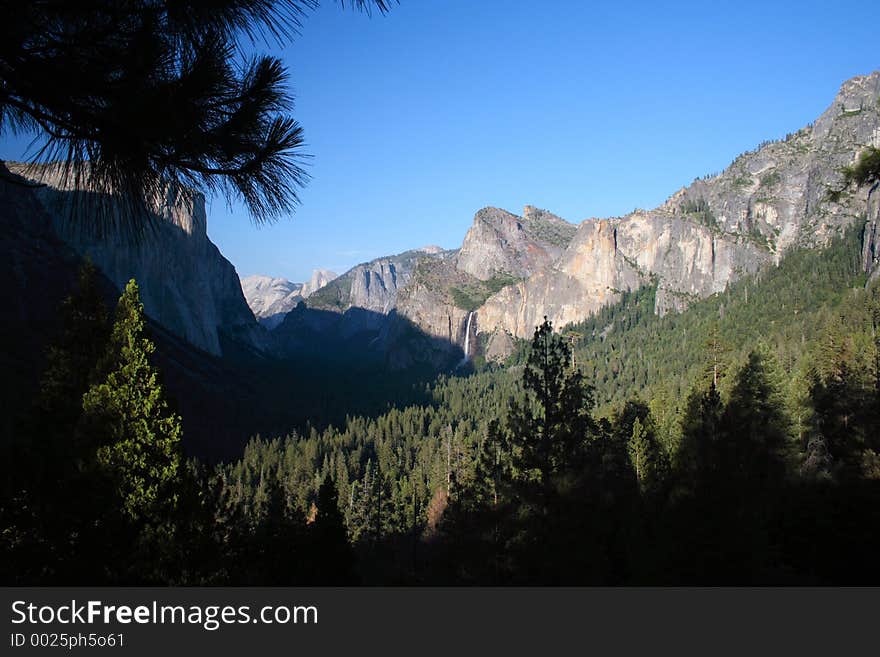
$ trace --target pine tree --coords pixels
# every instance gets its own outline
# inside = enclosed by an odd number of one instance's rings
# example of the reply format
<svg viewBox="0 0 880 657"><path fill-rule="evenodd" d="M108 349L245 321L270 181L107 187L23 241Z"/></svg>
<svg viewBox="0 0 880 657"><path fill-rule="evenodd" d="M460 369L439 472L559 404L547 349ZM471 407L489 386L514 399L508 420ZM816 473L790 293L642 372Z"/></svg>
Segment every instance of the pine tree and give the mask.
<svg viewBox="0 0 880 657"><path fill-rule="evenodd" d="M94 443L76 430L82 414L82 396L88 389L100 358L106 350L110 327L108 313L98 288L96 268L87 259L80 267L76 286L59 308L60 331L47 353L47 363L36 399L20 437L12 468L4 484L14 502L0 510L3 522L17 547L6 556L16 571L16 580L34 584L43 576L55 584L82 581L83 574L96 575L87 559L88 547L100 513L103 490L89 477L88 464L94 457Z"/></svg>
<svg viewBox="0 0 880 657"><path fill-rule="evenodd" d="M61 434L67 444L54 444L51 449L62 451L65 457L72 455L73 429L82 411L82 396L89 388L100 360L106 352L110 333L110 321L108 312L97 286L97 270L88 258L80 266L76 290L65 299L60 310L61 333L48 351L46 369L42 378L37 403L40 416L41 429L56 437Z"/></svg>
<svg viewBox="0 0 880 657"><path fill-rule="evenodd" d="M535 329L532 346L523 375L524 400L512 402L508 421L515 476L523 482L535 482L539 487L550 488L553 479L578 466L583 459L594 425L590 412L593 405L593 391L579 370L569 370L570 348L561 336L554 334L551 322L545 318L543 324Z"/></svg>
<svg viewBox="0 0 880 657"><path fill-rule="evenodd" d="M665 482L668 472L668 464L665 453L654 435L649 423L643 423L641 419L637 417L634 421L628 447L631 461L639 486L640 492L645 496L652 496L659 492Z"/></svg>
<svg viewBox="0 0 880 657"><path fill-rule="evenodd" d="M337 489L329 474L324 479L318 491L316 500L317 514L315 520L310 526L312 541L313 567L310 576L316 585L344 585L353 583L355 579L354 568L354 556L348 541L344 519L339 507Z"/></svg>
<svg viewBox="0 0 880 657"><path fill-rule="evenodd" d="M318 7L318 0L218 0L209 4L184 0L173 2L98 0L76 4L57 0L3 5L4 29L0 45L0 130L34 134L43 145L35 150L37 160L65 160L65 173L92 192L109 192L150 208L166 185L179 183L202 192L220 191L243 201L256 221L272 219L291 211L297 202L297 190L308 178L301 166L302 129L290 114L292 99L286 89L287 72L279 59L267 56L240 58L242 42L274 37L281 44L297 30L306 11ZM353 0L358 8L388 10L389 0Z"/></svg>
<svg viewBox="0 0 880 657"><path fill-rule="evenodd" d="M715 483L720 465L720 450L722 441L721 420L724 408L720 395L715 385L711 383L707 389L694 388L688 397L682 421L682 440L678 455L679 469L688 481L686 483L699 489L711 486Z"/></svg>
<svg viewBox="0 0 880 657"><path fill-rule="evenodd" d="M861 450L864 445L864 436L858 421L863 403L864 392L860 386L850 337L846 332L842 320L834 319L828 325L819 348L817 365L810 373L809 396L813 412L810 440L816 445L822 443L832 464L832 471L837 475L854 476L860 468Z"/></svg>
<svg viewBox="0 0 880 657"><path fill-rule="evenodd" d="M274 586L300 584L302 577L300 562L303 556L301 547L304 541L302 522L292 513L289 495L277 470L265 479L266 502L264 511L250 537L251 545L249 552L255 563L249 564L254 573L249 583Z"/></svg>
<svg viewBox="0 0 880 657"><path fill-rule="evenodd" d="M156 347L146 336L144 313L135 281L131 279L119 300L105 365L107 372L102 381L92 386L83 398L84 421L86 429L96 437L100 445L97 454L97 464L113 481L121 513L132 523L159 526L167 523L176 510L182 466L181 435L181 418L170 410L158 378L158 373L149 360Z"/></svg>
<svg viewBox="0 0 880 657"><path fill-rule="evenodd" d="M784 407L773 357L767 349L750 351L747 361L737 373L722 419L724 443L721 450L720 474L731 479L733 485L751 493L764 490L771 485L779 486L784 473L790 428L790 422L784 411Z"/></svg>
<svg viewBox="0 0 880 657"><path fill-rule="evenodd" d="M562 564L572 558L585 562L592 561L578 541L583 535L589 501L595 501L596 484L603 476L604 433L592 418L593 391L579 370L570 369L569 345L562 337L553 333L552 324L546 319L536 330L522 380L523 399L511 401L505 432L511 455L510 503L512 510L505 549L514 570L523 581L562 582L564 578Z"/></svg>
<svg viewBox="0 0 880 657"><path fill-rule="evenodd" d="M710 334L704 345L707 355L706 370L714 386L717 388L720 380L724 375L727 368L730 348L722 338L719 326L717 322L713 322L711 327Z"/></svg>

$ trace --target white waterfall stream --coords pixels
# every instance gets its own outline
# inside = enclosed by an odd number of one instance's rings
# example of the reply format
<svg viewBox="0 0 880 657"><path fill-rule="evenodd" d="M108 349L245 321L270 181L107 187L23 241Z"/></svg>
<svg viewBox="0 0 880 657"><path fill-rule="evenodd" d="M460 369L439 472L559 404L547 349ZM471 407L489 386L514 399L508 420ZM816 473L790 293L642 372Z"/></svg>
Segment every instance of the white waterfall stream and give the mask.
<svg viewBox="0 0 880 657"><path fill-rule="evenodd" d="M471 332L471 321L474 315L474 311L470 311L468 315L466 326L466 332L464 346L464 355L459 365L460 366L466 363L469 359L469 344Z"/></svg>

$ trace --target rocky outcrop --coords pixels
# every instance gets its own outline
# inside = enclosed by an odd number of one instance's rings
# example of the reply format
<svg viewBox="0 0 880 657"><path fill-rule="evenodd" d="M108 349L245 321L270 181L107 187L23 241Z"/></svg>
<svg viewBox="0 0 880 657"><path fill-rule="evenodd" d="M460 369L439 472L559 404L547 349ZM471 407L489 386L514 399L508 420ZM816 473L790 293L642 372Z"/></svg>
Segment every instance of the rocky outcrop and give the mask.
<svg viewBox="0 0 880 657"><path fill-rule="evenodd" d="M869 278L869 283L880 278L880 182L872 186L868 193L867 208L867 219L863 235L862 265Z"/></svg>
<svg viewBox="0 0 880 657"><path fill-rule="evenodd" d="M264 336L244 298L236 271L207 237L205 204L202 195L178 193L170 189L155 204L155 212L127 222L117 201L85 192L65 178L60 167L52 166L34 168L9 163L9 170L42 184L27 191L49 218L53 232L77 254L89 257L110 281L121 290L131 278L137 279L146 313L167 330L203 350L216 355L222 354L222 339L231 339L257 349L264 348Z"/></svg>
<svg viewBox="0 0 880 657"><path fill-rule="evenodd" d="M575 235L576 227L555 215L527 205L521 216L496 208L488 207L477 212L460 250L421 262L408 283L398 294L396 311L427 334L449 345L449 352L472 356L475 348L478 322L475 311L494 293L549 267L563 254ZM471 327L468 333L469 318Z"/></svg>
<svg viewBox="0 0 880 657"><path fill-rule="evenodd" d="M397 315L398 294L408 285L420 261L449 258L451 254L436 247L424 247L392 256L380 258L358 265L320 288L287 314L272 334L276 351L285 356L295 355L315 344L314 338L319 335L324 343L332 344L334 349L349 348L354 344L380 355L387 354L393 336L404 335L403 326L407 331L412 327Z"/></svg>
<svg viewBox="0 0 880 657"><path fill-rule="evenodd" d="M310 280L302 284L301 293L302 298L306 298L338 277L335 272L325 269L314 269Z"/></svg>
<svg viewBox="0 0 880 657"><path fill-rule="evenodd" d="M527 205L521 217L497 208L485 208L477 212L456 259L456 269L484 281L500 275L518 278L524 278L549 266L559 257L574 235L576 227L551 213Z"/></svg>
<svg viewBox="0 0 880 657"><path fill-rule="evenodd" d="M421 263L411 282L399 294L397 313L411 322L427 334L443 341L452 349L462 349L465 343L467 319L472 309L457 303L453 292L463 289L473 277L456 270L455 254L446 257Z"/></svg>
<svg viewBox="0 0 880 657"><path fill-rule="evenodd" d="M248 304L260 324L271 331L283 321L285 315L296 307L298 303L336 278L336 274L328 270L319 269L313 271L310 281L303 283L294 283L286 279L260 275L247 276L241 279L241 287Z"/></svg>
<svg viewBox="0 0 880 657"><path fill-rule="evenodd" d="M352 335L372 330L370 345L387 350L401 366L413 360L413 353L404 353L394 343L414 327L434 341L426 348L432 353L462 351L468 335L494 357L501 357L513 347L513 337L528 338L546 315L558 327L584 320L605 305L618 301L624 291L656 284L655 313L681 311L693 301L720 292L737 279L778 263L785 252L797 247L821 247L846 227L864 225L864 268L874 277L880 276L880 191L861 189L829 194L842 186L842 172L868 144L880 147L880 71L844 82L833 104L811 125L736 158L723 173L699 179L675 193L658 208L609 219L589 219L576 226L548 212L527 205L521 217L496 207L479 210L459 250L434 253L412 252L359 265L308 299L309 307L342 314L341 324ZM470 317L473 334L466 332Z"/></svg>
<svg viewBox="0 0 880 657"><path fill-rule="evenodd" d="M683 309L692 301L723 290L731 282L779 260L786 251L797 246L822 247L843 228L866 220L865 191L851 190L835 198L827 192L840 187L842 167L852 163L865 146L880 140L880 72L845 82L833 104L813 125L738 157L724 173L697 181L676 193L655 211L637 211L622 218L583 221L571 243L554 264L491 296L478 312L480 331L491 333L499 329L527 338L546 314L559 326L582 320L605 304L617 301L621 292L654 281L658 287L655 311L661 313ZM877 233L871 222L877 203L872 194L867 209L865 266L876 255L870 236Z"/></svg>
<svg viewBox="0 0 880 657"><path fill-rule="evenodd" d="M287 312L293 309L302 299L303 283L294 283L286 279L260 275L251 275L240 279L242 291L251 310L259 323L270 330L280 324Z"/></svg>
<svg viewBox="0 0 880 657"><path fill-rule="evenodd" d="M419 260L443 256L444 251L437 252L432 246L405 252L397 255L379 258L356 266L311 295L307 304L311 308L339 312L343 312L351 308L359 308L380 314L386 314L396 307L398 293L409 281Z"/></svg>

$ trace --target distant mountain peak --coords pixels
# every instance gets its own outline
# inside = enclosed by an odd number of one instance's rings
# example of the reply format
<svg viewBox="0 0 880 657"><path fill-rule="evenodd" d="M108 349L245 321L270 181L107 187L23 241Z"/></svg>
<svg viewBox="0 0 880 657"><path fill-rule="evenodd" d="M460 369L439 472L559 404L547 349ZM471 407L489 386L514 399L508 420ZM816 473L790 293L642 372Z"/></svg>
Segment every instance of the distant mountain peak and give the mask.
<svg viewBox="0 0 880 657"><path fill-rule="evenodd" d="M307 283L297 283L281 278L264 275L253 275L241 278L241 287L248 304L257 319L262 325L271 330L278 326L289 311L296 307L298 303L326 285L338 276L328 269L316 269Z"/></svg>

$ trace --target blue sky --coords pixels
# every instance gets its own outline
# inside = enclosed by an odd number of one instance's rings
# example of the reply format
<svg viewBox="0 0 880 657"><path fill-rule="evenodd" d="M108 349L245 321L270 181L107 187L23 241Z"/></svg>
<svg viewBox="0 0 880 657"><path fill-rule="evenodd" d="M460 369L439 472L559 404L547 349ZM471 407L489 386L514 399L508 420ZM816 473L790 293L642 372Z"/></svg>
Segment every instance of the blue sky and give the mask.
<svg viewBox="0 0 880 657"><path fill-rule="evenodd" d="M286 47L273 50L289 65L297 118L305 128L312 179L295 214L272 225L256 228L243 209L215 198L209 206L209 234L242 274L263 273L302 281L318 266L341 272L360 261L428 244L458 247L477 209L491 204L519 213L524 204L539 205L575 223L592 216L617 216L638 207L651 208L698 176L722 170L738 153L806 125L827 108L844 79L880 68L876 28L880 14L877 2L644 2L612 3L554 0L403 0L386 16L369 17L328 2L305 21L301 35ZM18 143L6 142L0 155L11 160L21 156Z"/></svg>

